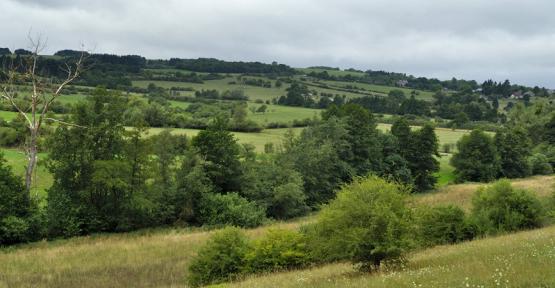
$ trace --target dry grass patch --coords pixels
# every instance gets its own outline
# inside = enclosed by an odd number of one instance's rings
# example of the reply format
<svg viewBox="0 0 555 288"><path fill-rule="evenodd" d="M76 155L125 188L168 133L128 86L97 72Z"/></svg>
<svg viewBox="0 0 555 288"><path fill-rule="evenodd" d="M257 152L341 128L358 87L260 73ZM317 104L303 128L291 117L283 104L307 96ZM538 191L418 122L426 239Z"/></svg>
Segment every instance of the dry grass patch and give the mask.
<svg viewBox="0 0 555 288"><path fill-rule="evenodd" d="M372 274L358 273L353 272L353 267L348 264L333 264L311 269L271 274L249 278L242 282L218 286L219 287L341 287L555 287L555 274L553 269L555 262L555 225L546 228L469 242L456 245L440 246L412 254L406 267L395 271L384 271Z"/></svg>
<svg viewBox="0 0 555 288"><path fill-rule="evenodd" d="M449 185L438 189L434 192L415 196L414 200L416 205L422 205L433 206L443 204L452 204L460 206L466 210L470 210L472 197L475 191L480 187L489 184L479 183L467 183L463 184ZM527 178L510 180L514 187L532 191L540 197L545 197L552 193L555 179L555 175L550 175L548 176L535 176Z"/></svg>

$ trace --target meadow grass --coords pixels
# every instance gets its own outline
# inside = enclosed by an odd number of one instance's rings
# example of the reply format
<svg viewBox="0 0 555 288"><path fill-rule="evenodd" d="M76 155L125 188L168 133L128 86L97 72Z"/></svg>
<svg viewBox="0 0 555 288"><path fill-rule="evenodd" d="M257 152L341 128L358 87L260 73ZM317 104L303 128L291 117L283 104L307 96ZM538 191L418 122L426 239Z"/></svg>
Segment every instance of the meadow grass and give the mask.
<svg viewBox="0 0 555 288"><path fill-rule="evenodd" d="M437 178L437 182L436 187L443 187L450 184L454 183L455 181L454 167L450 165L450 160L452 156L451 154L441 154L438 160L440 164L440 169L435 175Z"/></svg>
<svg viewBox="0 0 555 288"><path fill-rule="evenodd" d="M373 273L354 272L352 265L345 263L340 263L322 266L311 269L269 274L265 276L252 277L246 280L232 284L224 284L217 287L281 287L285 288L294 287L439 287L555 287L555 225L545 228L467 242L455 245L441 246L413 253L409 257L408 262L404 267L394 270L384 270Z"/></svg>
<svg viewBox="0 0 555 288"><path fill-rule="evenodd" d="M199 247L215 232L196 228L146 230L117 234L102 234L48 242L41 242L0 249L0 287L186 287L187 268ZM462 287L495 287L498 280L503 287L551 287L555 282L553 271L555 264L555 225L541 229L447 246L441 246L411 253L406 267L397 271L383 271L372 274L357 273L350 264L340 263L300 270L248 277L240 282L220 285L219 287ZM464 189L471 195L480 184L449 185L435 193L411 196L421 205L434 204L461 204L459 194L448 191ZM313 215L288 222L275 222L260 228L245 230L251 239L259 237L270 228L296 229L315 220ZM518 187L542 190L551 185L555 176L543 176L511 181Z"/></svg>
<svg viewBox="0 0 555 288"><path fill-rule="evenodd" d="M6 121L10 121L17 117L18 113L19 112L5 111L0 110L0 118Z"/></svg>
<svg viewBox="0 0 555 288"><path fill-rule="evenodd" d="M269 143L273 144L275 148L281 145L284 139L284 135L290 130L297 135L304 128L280 128L278 129L266 129L261 132L257 133L236 132L232 132L235 136L239 144L249 144L254 145L256 152L263 152L265 144ZM192 137L198 134L202 130L194 129L177 129L169 128L172 134L179 135L186 135ZM164 128L149 128L148 131L148 135L155 135L166 129Z"/></svg>
<svg viewBox="0 0 555 288"><path fill-rule="evenodd" d="M410 97L412 91L416 91L417 95L414 97L417 99L429 101L432 101L433 99L434 92L413 89L400 87L396 87L381 85L372 84L356 82L333 81L321 80L320 82L332 87L344 88L344 86L349 85L364 89L359 91L367 93L369 92L387 95L390 91L395 90L399 90L403 91L406 97Z"/></svg>
<svg viewBox="0 0 555 288"><path fill-rule="evenodd" d="M302 120L307 118L311 119L315 117L320 118L320 115L323 110L300 107L296 107L277 105L266 105L267 109L265 113L252 113L250 110L249 113L248 118L259 123L263 125L274 122L285 123L291 123L295 120ZM253 107L257 108L264 104L249 103L249 108Z"/></svg>
<svg viewBox="0 0 555 288"><path fill-rule="evenodd" d="M443 204L451 204L459 206L466 210L471 210L472 198L476 190L480 187L489 184L479 183L465 183L461 184L449 185L441 187L430 193L418 194L414 196L414 201L416 205L422 205L433 206ZM552 193L555 180L555 175L548 175L546 176L534 176L526 178L516 179L511 179L510 181L514 187L531 191L539 197L548 197Z"/></svg>
<svg viewBox="0 0 555 288"><path fill-rule="evenodd" d="M132 85L136 87L145 88L151 83L156 84L154 85L168 89L172 87L193 88L198 91L203 89L206 90L217 90L221 93L227 90L242 89L249 98L251 100L270 100L286 94L285 90L288 86L286 84L279 88L274 87L270 88L266 88L254 86L235 84L229 84L229 82L239 82L235 77L227 77L222 79L204 81L204 83L193 83L173 81L157 81L147 80L133 81ZM195 92L181 91L180 93L185 96L193 96ZM247 77L251 79L256 77Z"/></svg>

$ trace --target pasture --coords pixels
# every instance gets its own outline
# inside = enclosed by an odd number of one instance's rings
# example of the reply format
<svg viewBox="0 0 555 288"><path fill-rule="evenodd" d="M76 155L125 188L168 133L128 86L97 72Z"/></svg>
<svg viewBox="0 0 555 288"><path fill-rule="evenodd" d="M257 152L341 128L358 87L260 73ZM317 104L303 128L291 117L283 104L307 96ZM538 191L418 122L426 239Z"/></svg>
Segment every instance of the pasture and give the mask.
<svg viewBox="0 0 555 288"><path fill-rule="evenodd" d="M93 235L49 242L41 242L0 249L0 287L186 287L187 268L198 249L213 232L199 228L144 230L130 233ZM254 276L232 284L223 284L217 287L416 287L467 287L495 287L498 281L502 287L551 287L555 282L555 275L552 270L555 265L555 226L448 246L442 246L410 253L408 266L396 271L382 271L372 274L355 273L351 264L338 263L301 270ZM434 193L412 196L417 204L465 204L480 184L449 185ZM315 218L311 216L289 222L276 222L260 228L247 230L247 234L253 238L259 237L270 228L297 229ZM536 189L543 195L542 190L553 183L554 176L543 176L512 181L516 186ZM459 190L464 190L465 197L460 198Z"/></svg>

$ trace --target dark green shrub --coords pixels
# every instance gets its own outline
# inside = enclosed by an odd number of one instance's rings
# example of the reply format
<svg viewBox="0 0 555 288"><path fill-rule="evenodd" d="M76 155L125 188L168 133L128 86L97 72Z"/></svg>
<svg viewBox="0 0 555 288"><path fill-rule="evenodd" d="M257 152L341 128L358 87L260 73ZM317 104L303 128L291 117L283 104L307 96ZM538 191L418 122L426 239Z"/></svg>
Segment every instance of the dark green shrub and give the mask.
<svg viewBox="0 0 555 288"><path fill-rule="evenodd" d="M199 251L197 255L192 261L189 270L188 282L191 286L196 287L203 285L222 282L232 280L240 274L244 266L245 255L249 249L249 245L248 240L244 234L239 228L229 227L215 233Z"/></svg>
<svg viewBox="0 0 555 288"><path fill-rule="evenodd" d="M473 228L466 220L464 211L460 208L452 205L446 206L439 206L427 209L428 208L421 209L417 219L422 243L423 246L431 246L436 245L449 244L472 239L475 233Z"/></svg>
<svg viewBox="0 0 555 288"><path fill-rule="evenodd" d="M553 173L553 169L546 155L540 153L536 153L528 158L528 160L532 175L547 175Z"/></svg>
<svg viewBox="0 0 555 288"><path fill-rule="evenodd" d="M542 222L544 215L544 210L541 203L535 195L525 190L513 188L508 180L500 180L492 185L478 189L473 198L473 208L472 213L480 227L481 230L488 234L494 234L499 232L512 231L534 228L542 226Z"/></svg>
<svg viewBox="0 0 555 288"><path fill-rule="evenodd" d="M201 223L205 225L230 225L244 227L255 227L260 225L266 220L264 209L259 206L254 202L250 202L236 193L230 193L226 194L208 194L202 199L200 215Z"/></svg>
<svg viewBox="0 0 555 288"><path fill-rule="evenodd" d="M409 189L402 185L385 181L374 176L366 178L356 179L353 183L344 186L338 194L336 199L322 209L317 222L305 228L309 238L309 244L313 258L321 261L350 260L362 269L374 269L379 267L382 262L393 262L404 259L404 254L411 246L412 242L410 238L409 211L404 204Z"/></svg>
<svg viewBox="0 0 555 288"><path fill-rule="evenodd" d="M309 255L305 236L299 232L280 229L269 230L265 237L254 242L252 249L246 256L246 271L251 272L274 271L284 269L297 268L305 266L309 263Z"/></svg>
<svg viewBox="0 0 555 288"><path fill-rule="evenodd" d="M0 221L0 244L14 244L28 241L28 235L29 225L26 220L15 216L8 216Z"/></svg>

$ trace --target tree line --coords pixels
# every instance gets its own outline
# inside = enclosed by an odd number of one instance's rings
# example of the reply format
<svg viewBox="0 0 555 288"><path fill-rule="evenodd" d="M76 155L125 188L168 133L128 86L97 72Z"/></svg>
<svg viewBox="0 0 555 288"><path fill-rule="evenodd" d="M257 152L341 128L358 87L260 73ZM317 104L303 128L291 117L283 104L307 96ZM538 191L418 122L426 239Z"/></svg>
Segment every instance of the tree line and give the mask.
<svg viewBox="0 0 555 288"><path fill-rule="evenodd" d="M2 243L7 244L49 237L66 237L101 232L131 231L139 228L172 225L233 225L245 227L255 227L270 219L286 219L303 215L334 198L338 188L358 175L374 174L408 184L414 192L426 191L434 186L436 179L431 175L439 169L437 159L437 138L431 125L412 132L406 123L396 125L393 133L384 133L377 130L374 118L368 111L358 105L346 105L325 111L322 121L307 128L298 135L289 134L281 147L267 145L265 154L256 154L252 145L240 145L228 129L228 119L217 116L207 128L194 137L176 136L167 131L145 138L145 120L137 117L132 129L126 129L124 125L126 116L121 112L127 104L127 99L116 92L99 89L84 103L79 103L66 121L72 126L60 125L47 138L44 146L48 150L47 168L53 176L53 185L47 191L46 203L42 205L21 190L19 179L5 169L13 180L9 187L4 186L2 197L13 199L13 207L21 208L2 229L11 236L3 236Z"/></svg>

